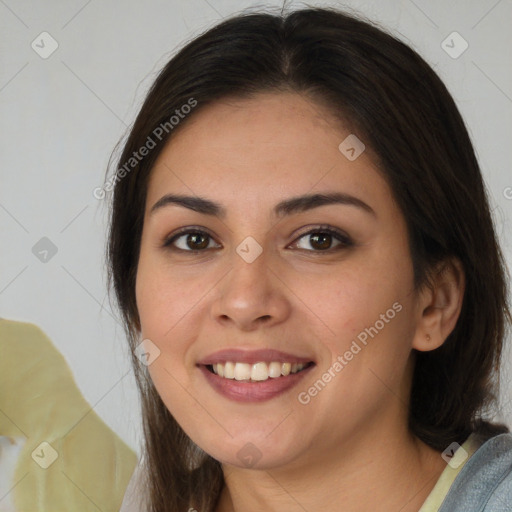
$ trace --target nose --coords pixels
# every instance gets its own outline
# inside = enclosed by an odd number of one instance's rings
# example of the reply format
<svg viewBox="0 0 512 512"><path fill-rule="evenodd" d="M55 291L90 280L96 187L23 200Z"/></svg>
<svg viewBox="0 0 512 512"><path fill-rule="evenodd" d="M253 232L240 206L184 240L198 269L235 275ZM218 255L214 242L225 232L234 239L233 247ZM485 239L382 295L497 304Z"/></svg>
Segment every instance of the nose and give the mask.
<svg viewBox="0 0 512 512"><path fill-rule="evenodd" d="M278 277L279 273L277 268L273 268L272 264L266 256L264 251L257 259L250 263L248 263L234 253L231 269L219 285L215 299L212 305L212 313L214 320L226 326L232 325L243 331L251 331L263 327L269 327L283 322L290 316L291 306L288 296L288 289L282 279Z"/></svg>

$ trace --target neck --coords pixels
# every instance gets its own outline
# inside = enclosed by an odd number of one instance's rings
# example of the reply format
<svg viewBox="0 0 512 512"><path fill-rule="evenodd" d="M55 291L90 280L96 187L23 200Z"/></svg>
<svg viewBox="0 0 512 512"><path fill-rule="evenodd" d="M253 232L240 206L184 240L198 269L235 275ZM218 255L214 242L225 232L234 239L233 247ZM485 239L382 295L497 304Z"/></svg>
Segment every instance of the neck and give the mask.
<svg viewBox="0 0 512 512"><path fill-rule="evenodd" d="M223 465L225 484L216 512L275 512L279 511L302 512L306 510L342 510L346 512L368 512L378 510L382 512L417 512L433 488L445 466L439 452L435 451L410 434L404 427L401 432L394 430L393 435L376 422L375 427L363 434L359 431L334 451L330 448L305 457L291 466L261 470L251 470Z"/></svg>

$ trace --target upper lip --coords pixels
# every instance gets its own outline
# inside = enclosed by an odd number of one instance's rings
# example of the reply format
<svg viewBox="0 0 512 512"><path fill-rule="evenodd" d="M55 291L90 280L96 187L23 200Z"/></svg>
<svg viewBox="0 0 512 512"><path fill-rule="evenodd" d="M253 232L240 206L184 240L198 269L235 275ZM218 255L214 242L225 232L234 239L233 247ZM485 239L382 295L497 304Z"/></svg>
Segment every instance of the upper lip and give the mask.
<svg viewBox="0 0 512 512"><path fill-rule="evenodd" d="M239 362L253 364L260 362L273 362L308 363L313 361L312 358L303 357L277 350L271 349L244 350L240 349L230 348L221 350L207 356L198 362L198 365L210 365L220 363L224 363L228 361L235 362Z"/></svg>

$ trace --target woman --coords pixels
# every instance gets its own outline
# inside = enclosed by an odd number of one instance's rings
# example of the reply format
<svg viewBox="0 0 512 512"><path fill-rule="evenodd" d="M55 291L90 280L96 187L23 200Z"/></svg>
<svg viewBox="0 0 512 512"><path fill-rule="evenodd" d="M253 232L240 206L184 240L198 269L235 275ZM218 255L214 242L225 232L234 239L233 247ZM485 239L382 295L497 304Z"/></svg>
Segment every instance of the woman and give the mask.
<svg viewBox="0 0 512 512"><path fill-rule="evenodd" d="M145 455L125 497L124 510L181 511L335 510L354 511L504 511L512 508L512 437L506 426L492 424L484 415L493 402L507 317L505 272L479 167L465 125L448 91L432 69L409 47L372 25L332 9L305 9L281 15L251 14L228 19L186 45L164 68L152 86L124 146L115 178L108 254L113 285L125 321L142 402Z"/></svg>

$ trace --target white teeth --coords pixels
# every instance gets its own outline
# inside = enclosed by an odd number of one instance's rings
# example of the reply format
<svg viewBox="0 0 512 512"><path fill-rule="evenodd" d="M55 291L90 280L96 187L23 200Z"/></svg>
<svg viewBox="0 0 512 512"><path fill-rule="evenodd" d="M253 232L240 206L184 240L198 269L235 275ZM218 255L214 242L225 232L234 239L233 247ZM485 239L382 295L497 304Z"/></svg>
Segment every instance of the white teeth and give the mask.
<svg viewBox="0 0 512 512"><path fill-rule="evenodd" d="M281 372L283 376L286 376L290 374L291 370L291 363L283 363L282 366Z"/></svg>
<svg viewBox="0 0 512 512"><path fill-rule="evenodd" d="M302 363L291 363L269 362L271 363L260 362L253 364L227 361L226 363L217 363L212 365L213 372L219 376L225 378L240 381L250 380L255 381L264 381L270 378L276 378L296 373L304 369L306 365Z"/></svg>
<svg viewBox="0 0 512 512"><path fill-rule="evenodd" d="M269 377L268 367L266 363L262 362L260 362L253 365L250 378L254 381L264 381L268 379Z"/></svg>
<svg viewBox="0 0 512 512"><path fill-rule="evenodd" d="M224 366L224 378L233 379L234 379L235 375L234 370L236 365L232 362L227 362ZM220 362L217 366L223 366Z"/></svg>
<svg viewBox="0 0 512 512"><path fill-rule="evenodd" d="M234 376L235 380L247 380L251 378L251 365L246 363L236 363L235 365L234 372Z"/></svg>
<svg viewBox="0 0 512 512"><path fill-rule="evenodd" d="M268 372L270 377L272 378L276 378L281 376L281 370L282 364L278 362L272 362L269 364L269 368Z"/></svg>

